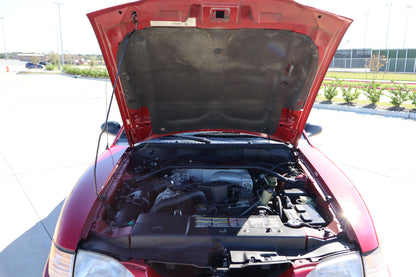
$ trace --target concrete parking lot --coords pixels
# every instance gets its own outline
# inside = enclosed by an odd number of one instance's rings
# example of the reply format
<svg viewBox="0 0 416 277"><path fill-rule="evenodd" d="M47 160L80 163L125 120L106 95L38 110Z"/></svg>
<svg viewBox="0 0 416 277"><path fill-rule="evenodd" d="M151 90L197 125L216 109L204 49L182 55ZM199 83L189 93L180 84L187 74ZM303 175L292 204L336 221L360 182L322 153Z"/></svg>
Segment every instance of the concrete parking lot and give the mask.
<svg viewBox="0 0 416 277"><path fill-rule="evenodd" d="M100 124L104 122L106 111L106 94L110 98L111 86L107 81L79 79L60 75L38 74L18 74L10 73L0 73L0 124L1 128L0 145L0 218L1 222L0 237L0 276L40 276L50 247L50 238L53 234L55 223L63 201L86 168L94 160ZM117 105L114 105L115 115L113 119L119 119Z"/></svg>
<svg viewBox="0 0 416 277"><path fill-rule="evenodd" d="M47 256L56 221L63 201L81 174L94 159L100 124L105 120L106 107L112 88L107 81L76 78L61 75L39 74L21 74L0 72L0 125L2 129L0 140L0 219L2 223L0 231L0 276L40 276ZM411 215L413 211L413 199L416 194L416 147L414 142L416 138L416 121L394 118L337 111L313 109L309 122L323 126L323 133L310 139L349 176L363 196L373 216L386 257L389 263L393 276L408 276L405 265L411 264L413 251L416 246L413 236ZM111 119L119 121L118 108L115 104Z"/></svg>
<svg viewBox="0 0 416 277"><path fill-rule="evenodd" d="M412 257L416 248L416 243L413 238L412 231L414 225L409 216L413 208L413 197L416 193L416 146L415 142L416 136L416 121L396 118L371 115L365 115L347 112L332 111L313 109L310 118L310 122L322 124L323 132L319 135L311 138L313 144L319 148L334 162L340 167L356 186L364 199L373 217L384 253L390 267L393 276L412 276L408 266L413 261Z"/></svg>

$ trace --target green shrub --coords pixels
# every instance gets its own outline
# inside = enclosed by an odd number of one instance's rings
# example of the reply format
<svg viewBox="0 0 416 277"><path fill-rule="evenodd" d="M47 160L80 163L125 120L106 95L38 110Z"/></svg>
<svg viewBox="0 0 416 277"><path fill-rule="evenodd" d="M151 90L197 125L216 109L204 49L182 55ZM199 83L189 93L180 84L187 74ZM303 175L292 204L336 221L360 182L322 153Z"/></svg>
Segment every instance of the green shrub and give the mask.
<svg viewBox="0 0 416 277"><path fill-rule="evenodd" d="M390 103L395 106L399 106L404 102L410 99L410 93L411 89L407 87L407 85L406 84L396 83L393 81L391 81L394 87L394 89L388 91L388 95L387 95L390 99Z"/></svg>
<svg viewBox="0 0 416 277"><path fill-rule="evenodd" d="M359 97L361 93L359 89L358 90L356 86L343 86L341 85L340 89L341 87L342 96L345 102L346 102L349 104L355 100Z"/></svg>
<svg viewBox="0 0 416 277"><path fill-rule="evenodd" d="M415 105L416 107L416 90L414 91L412 91L409 96L409 100L411 100L413 105Z"/></svg>
<svg viewBox="0 0 416 277"><path fill-rule="evenodd" d="M52 71L55 70L55 66L52 64L48 64L45 66L46 70Z"/></svg>
<svg viewBox="0 0 416 277"><path fill-rule="evenodd" d="M361 89L366 96L370 101L373 104L375 104L380 101L380 99L383 94L385 88L380 86L380 83L376 83L373 79L371 82L372 83L366 83Z"/></svg>
<svg viewBox="0 0 416 277"><path fill-rule="evenodd" d="M324 92L324 96L328 101L332 101L333 98L338 95L337 89L340 85L341 82L337 79L334 79L336 80L330 83L327 83L326 86L323 87Z"/></svg>
<svg viewBox="0 0 416 277"><path fill-rule="evenodd" d="M73 75L90 77L97 78L110 78L106 69L96 68L82 68L71 66L65 66L64 69L65 73L68 74Z"/></svg>

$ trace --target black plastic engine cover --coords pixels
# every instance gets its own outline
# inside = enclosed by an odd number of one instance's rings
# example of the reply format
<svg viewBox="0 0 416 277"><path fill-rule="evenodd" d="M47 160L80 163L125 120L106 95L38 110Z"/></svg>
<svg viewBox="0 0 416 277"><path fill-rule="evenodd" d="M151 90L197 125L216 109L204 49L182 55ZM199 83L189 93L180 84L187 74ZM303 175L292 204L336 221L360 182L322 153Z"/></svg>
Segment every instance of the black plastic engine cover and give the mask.
<svg viewBox="0 0 416 277"><path fill-rule="evenodd" d="M247 218L217 217L191 216L177 216L165 214L141 214L136 222L131 235L130 248L171 247L187 245L206 245L219 244L228 249L239 250L237 249L276 250L305 249L307 239L302 229L295 229L284 226L279 216L251 216Z"/></svg>

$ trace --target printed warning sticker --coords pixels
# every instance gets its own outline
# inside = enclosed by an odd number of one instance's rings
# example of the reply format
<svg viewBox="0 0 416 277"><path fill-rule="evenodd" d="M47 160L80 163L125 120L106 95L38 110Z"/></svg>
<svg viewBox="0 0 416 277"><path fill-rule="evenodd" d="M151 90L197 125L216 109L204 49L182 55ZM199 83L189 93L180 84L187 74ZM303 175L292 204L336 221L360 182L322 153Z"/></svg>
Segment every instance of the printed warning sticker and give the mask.
<svg viewBox="0 0 416 277"><path fill-rule="evenodd" d="M261 228L282 228L283 224L278 216L251 216L247 218L222 217L221 217L211 217L195 216L195 228L205 228L209 227L220 228L242 228L240 227L256 229Z"/></svg>
<svg viewBox="0 0 416 277"><path fill-rule="evenodd" d="M196 27L196 18L188 18L187 20L183 22L181 21L150 21L150 25L153 27Z"/></svg>
<svg viewBox="0 0 416 277"><path fill-rule="evenodd" d="M196 217L195 220L195 227L200 228L212 227L221 228L234 227L238 227L238 228L242 227L247 220L247 218L228 218L208 217Z"/></svg>

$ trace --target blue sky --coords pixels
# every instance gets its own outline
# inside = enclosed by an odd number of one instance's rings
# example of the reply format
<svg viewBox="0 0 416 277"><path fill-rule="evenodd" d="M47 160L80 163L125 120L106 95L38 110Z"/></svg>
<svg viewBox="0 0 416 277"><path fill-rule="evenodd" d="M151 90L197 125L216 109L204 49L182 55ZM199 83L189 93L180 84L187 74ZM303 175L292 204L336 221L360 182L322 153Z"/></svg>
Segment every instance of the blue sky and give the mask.
<svg viewBox="0 0 416 277"><path fill-rule="evenodd" d="M45 52L52 51L57 52L60 48L58 12L58 6L53 2L62 2L61 13L64 52L73 53L100 53L98 44L86 15L89 12L131 1L109 0L73 0L69 1L21 0L0 0L0 17L3 17L4 31L7 52ZM392 3L391 9L388 48L403 48L405 33L406 18L408 18L407 39L407 47L416 48L416 38L414 34L416 25L416 0L396 0L392 1L366 0L331 1L325 0L299 0L299 2L351 18L354 20L339 48L363 48L366 26L367 32L365 43L366 48L384 48L386 44L387 27L389 7L385 4ZM0 51L4 52L2 40L0 46ZM408 9L408 4L413 7Z"/></svg>

